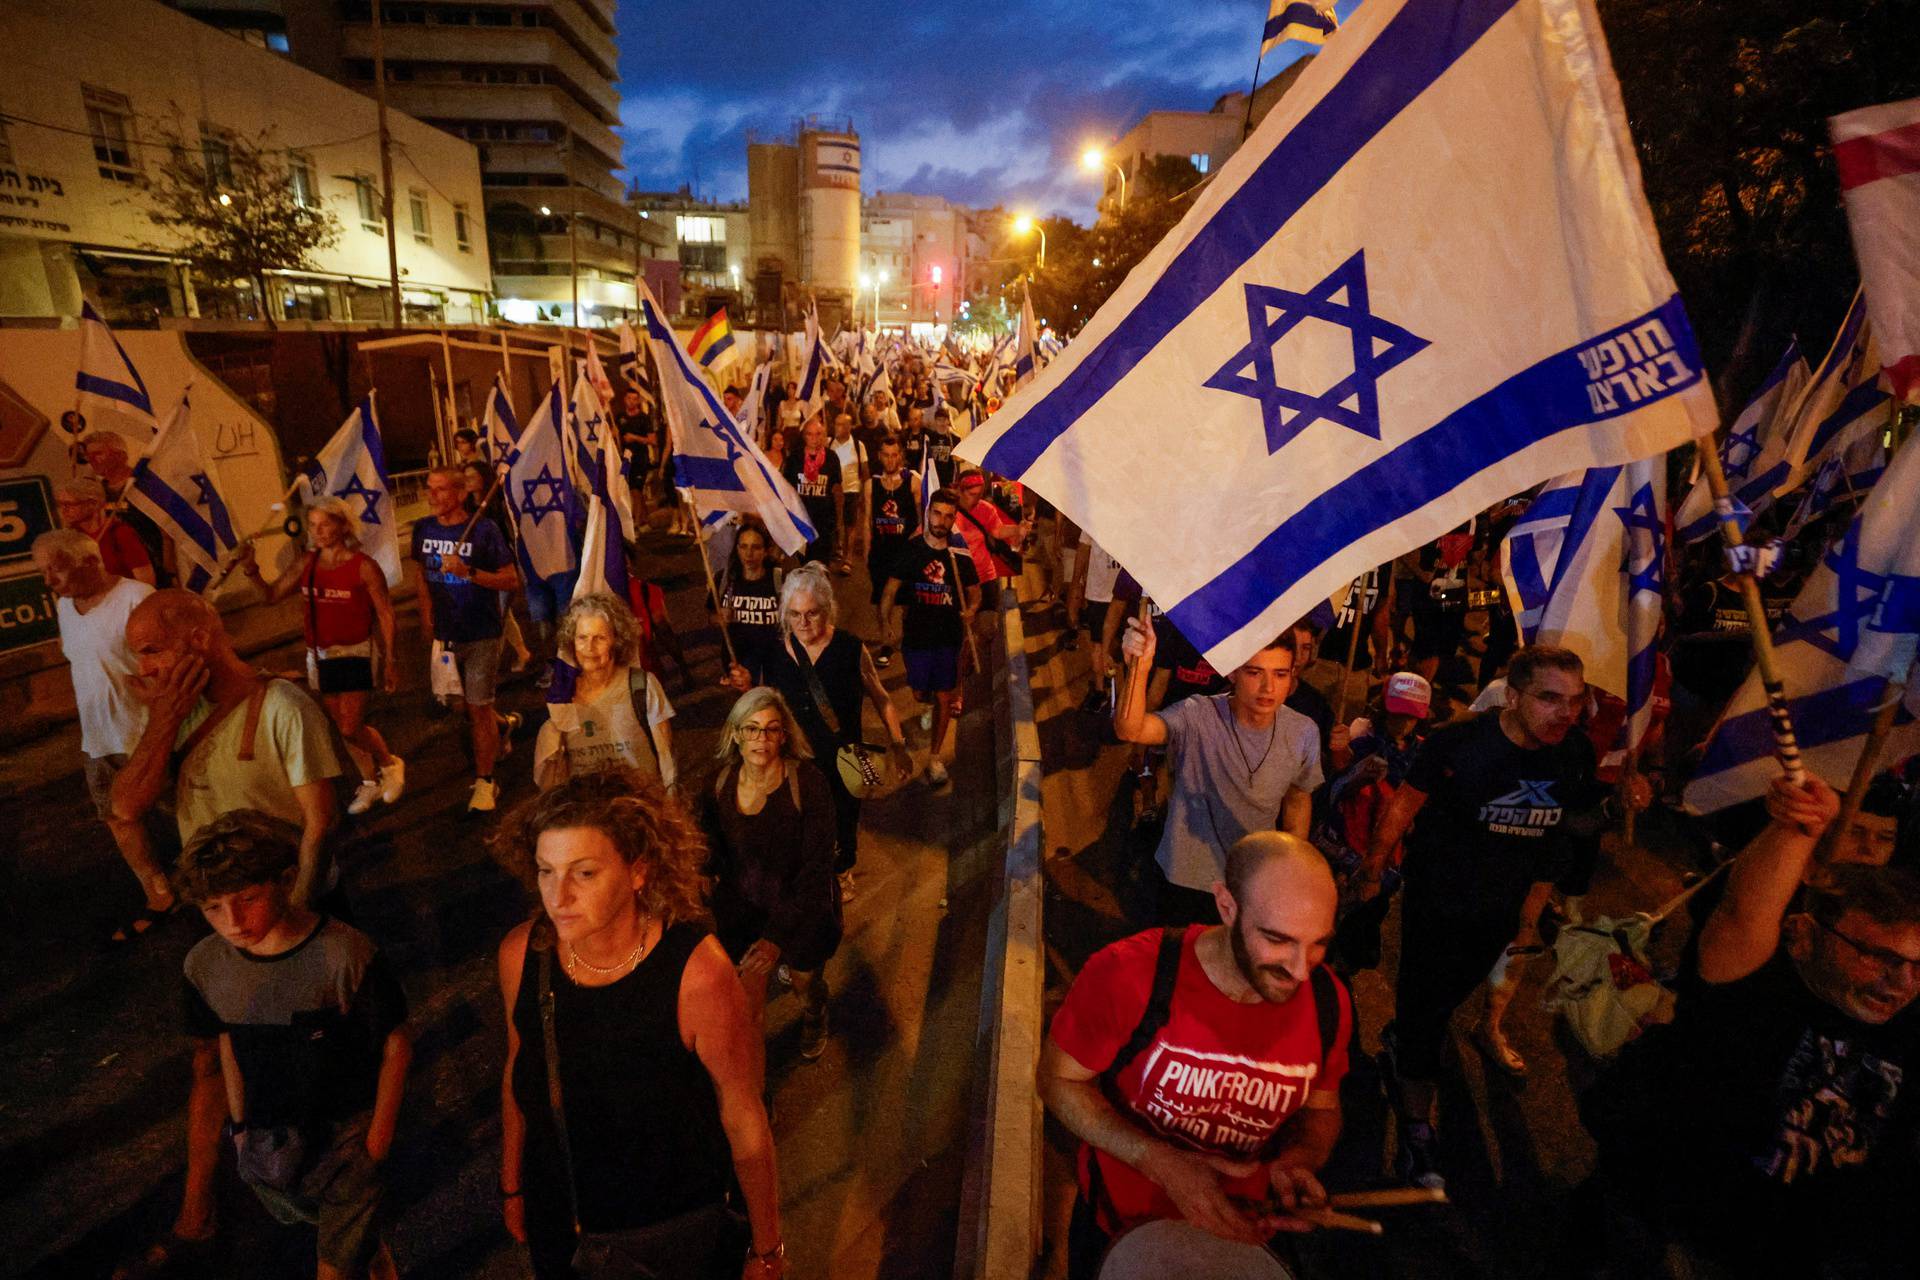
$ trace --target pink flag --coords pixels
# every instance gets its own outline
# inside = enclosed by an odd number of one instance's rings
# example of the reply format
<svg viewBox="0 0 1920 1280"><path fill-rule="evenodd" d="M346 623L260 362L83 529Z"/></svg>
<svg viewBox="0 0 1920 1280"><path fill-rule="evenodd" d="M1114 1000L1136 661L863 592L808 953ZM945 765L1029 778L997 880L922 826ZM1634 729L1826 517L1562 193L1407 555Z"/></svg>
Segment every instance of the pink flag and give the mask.
<svg viewBox="0 0 1920 1280"><path fill-rule="evenodd" d="M1920 388L1920 98L1849 111L1829 119L1835 158L1876 341L1897 398L1907 402Z"/></svg>

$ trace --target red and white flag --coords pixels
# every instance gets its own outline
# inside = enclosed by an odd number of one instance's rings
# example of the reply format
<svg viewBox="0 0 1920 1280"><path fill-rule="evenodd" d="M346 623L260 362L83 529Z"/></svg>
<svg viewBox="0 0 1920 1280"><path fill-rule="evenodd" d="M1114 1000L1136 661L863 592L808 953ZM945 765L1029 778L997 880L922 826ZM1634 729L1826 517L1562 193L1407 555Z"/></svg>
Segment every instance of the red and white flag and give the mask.
<svg viewBox="0 0 1920 1280"><path fill-rule="evenodd" d="M1854 110L1829 119L1838 172L1875 337L1896 397L1905 403L1920 390L1920 98Z"/></svg>

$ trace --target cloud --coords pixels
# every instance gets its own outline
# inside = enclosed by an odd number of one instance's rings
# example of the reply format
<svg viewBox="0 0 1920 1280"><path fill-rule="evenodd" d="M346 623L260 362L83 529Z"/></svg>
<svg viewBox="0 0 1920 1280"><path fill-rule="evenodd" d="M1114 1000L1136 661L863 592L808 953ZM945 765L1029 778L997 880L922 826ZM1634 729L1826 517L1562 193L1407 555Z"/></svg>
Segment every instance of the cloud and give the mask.
<svg viewBox="0 0 1920 1280"><path fill-rule="evenodd" d="M648 0L637 12L622 10L622 134L626 176L648 190L693 185L702 196L745 198L747 134L785 135L804 114L850 123L862 137L866 188L941 194L970 205L1018 204L1085 217L1091 213L1098 185L1076 168L1085 140L1115 138L1149 109L1205 109L1221 94L1243 86L1256 51L1259 17L1244 0L1063 0L929 8L866 0L803 7L753 0L719 12L693 0Z"/></svg>

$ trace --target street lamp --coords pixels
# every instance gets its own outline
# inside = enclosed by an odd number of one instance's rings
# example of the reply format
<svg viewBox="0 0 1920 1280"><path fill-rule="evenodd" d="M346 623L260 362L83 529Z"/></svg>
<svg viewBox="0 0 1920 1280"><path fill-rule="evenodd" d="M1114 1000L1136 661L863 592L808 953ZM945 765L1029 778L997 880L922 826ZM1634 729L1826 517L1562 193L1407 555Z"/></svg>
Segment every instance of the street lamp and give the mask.
<svg viewBox="0 0 1920 1280"><path fill-rule="evenodd" d="M1037 269L1045 269L1046 238L1044 229L1036 219L1029 215L1022 214L1013 219L1012 228L1016 235L1024 236L1031 231L1038 232L1039 238L1039 249L1037 261Z"/></svg>
<svg viewBox="0 0 1920 1280"><path fill-rule="evenodd" d="M1096 173L1110 167L1120 180L1120 209L1125 210L1127 199L1127 185L1126 174L1122 166L1106 154L1102 148L1090 145L1083 151L1081 159L1083 169Z"/></svg>

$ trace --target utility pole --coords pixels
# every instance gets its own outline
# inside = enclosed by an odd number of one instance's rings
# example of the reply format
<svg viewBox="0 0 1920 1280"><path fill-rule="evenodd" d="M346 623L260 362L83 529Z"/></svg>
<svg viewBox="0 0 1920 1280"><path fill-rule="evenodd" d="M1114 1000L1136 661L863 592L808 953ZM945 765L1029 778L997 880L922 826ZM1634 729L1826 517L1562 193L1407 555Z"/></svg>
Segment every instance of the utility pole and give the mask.
<svg viewBox="0 0 1920 1280"><path fill-rule="evenodd" d="M379 151L381 160L382 206L387 242L391 298L395 327L404 325L404 312L397 258L393 172L388 114L382 19L382 0L371 0L371 10Z"/></svg>
<svg viewBox="0 0 1920 1280"><path fill-rule="evenodd" d="M570 128L563 140L563 179L567 184L570 193L568 223L572 301L571 325L576 328L583 327L580 317L577 228L578 206L578 190L573 183L570 170L571 152L571 133Z"/></svg>

